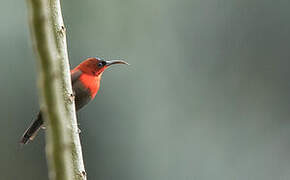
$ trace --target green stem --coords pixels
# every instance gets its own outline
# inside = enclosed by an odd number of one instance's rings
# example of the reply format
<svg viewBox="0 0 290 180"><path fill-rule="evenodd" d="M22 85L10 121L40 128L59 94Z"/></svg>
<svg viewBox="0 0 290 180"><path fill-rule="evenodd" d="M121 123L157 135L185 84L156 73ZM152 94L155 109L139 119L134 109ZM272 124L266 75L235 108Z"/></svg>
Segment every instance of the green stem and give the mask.
<svg viewBox="0 0 290 180"><path fill-rule="evenodd" d="M61 13L61 9L59 0L28 0L28 7L33 43L37 56L39 66L38 71L39 77L38 82L39 82L41 110L44 115L45 123L47 127L46 138L46 152L49 170L49 175L50 179L61 180L86 180L86 175L83 163L82 153L78 130L72 91L67 50L65 30Z"/></svg>

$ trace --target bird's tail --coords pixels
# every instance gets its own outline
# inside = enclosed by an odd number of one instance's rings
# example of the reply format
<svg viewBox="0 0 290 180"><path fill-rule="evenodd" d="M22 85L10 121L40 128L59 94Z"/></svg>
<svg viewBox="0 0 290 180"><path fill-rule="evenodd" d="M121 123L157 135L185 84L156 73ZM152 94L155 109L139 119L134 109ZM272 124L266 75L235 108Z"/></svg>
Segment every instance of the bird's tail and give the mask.
<svg viewBox="0 0 290 180"><path fill-rule="evenodd" d="M31 140L33 140L36 135L38 131L41 127L43 125L43 121L42 116L40 111L37 117L32 123L29 127L25 132L21 138L20 141L21 144L26 144Z"/></svg>

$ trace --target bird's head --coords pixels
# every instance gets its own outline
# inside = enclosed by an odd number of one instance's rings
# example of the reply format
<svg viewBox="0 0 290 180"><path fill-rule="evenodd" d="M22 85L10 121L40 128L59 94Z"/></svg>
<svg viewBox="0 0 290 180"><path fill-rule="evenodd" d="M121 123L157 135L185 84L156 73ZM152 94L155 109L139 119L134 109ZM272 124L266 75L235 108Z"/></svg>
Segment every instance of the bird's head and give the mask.
<svg viewBox="0 0 290 180"><path fill-rule="evenodd" d="M87 59L80 64L78 68L79 69L84 73L94 76L98 76L102 74L103 73L105 69L114 64L124 64L128 65L128 63L122 60L112 60L108 61L100 59L101 58L92 57Z"/></svg>

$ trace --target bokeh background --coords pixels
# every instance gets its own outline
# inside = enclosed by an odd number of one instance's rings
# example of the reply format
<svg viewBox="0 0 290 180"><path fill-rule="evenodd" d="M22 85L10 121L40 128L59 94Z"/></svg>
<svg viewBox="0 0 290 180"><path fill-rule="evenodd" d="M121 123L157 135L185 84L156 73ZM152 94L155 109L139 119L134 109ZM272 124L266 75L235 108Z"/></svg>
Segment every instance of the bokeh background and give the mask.
<svg viewBox="0 0 290 180"><path fill-rule="evenodd" d="M85 164L89 179L94 180L275 180L290 180L290 49L290 1L282 0L155 0L92 0L74 1L62 0L62 7L67 30L69 54L72 67L78 64L86 57L97 56L109 59L122 58L127 60L132 66L115 66L104 73L101 89L96 99L78 114ZM19 147L18 140L37 112L38 106L35 57L32 49L27 17L26 1L3 0L0 7L0 71L0 114L1 118L0 123L0 180L31 180L48 179L44 143L44 132L40 132L34 142L24 147Z"/></svg>

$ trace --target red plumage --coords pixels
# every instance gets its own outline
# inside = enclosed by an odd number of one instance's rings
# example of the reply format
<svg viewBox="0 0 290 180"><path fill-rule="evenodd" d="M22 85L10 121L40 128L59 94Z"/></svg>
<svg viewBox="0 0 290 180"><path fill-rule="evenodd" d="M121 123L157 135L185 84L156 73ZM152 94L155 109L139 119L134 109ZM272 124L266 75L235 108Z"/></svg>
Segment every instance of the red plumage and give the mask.
<svg viewBox="0 0 290 180"><path fill-rule="evenodd" d="M120 60L105 61L98 58L88 58L71 71L72 88L75 94L75 103L77 111L87 104L95 97L98 92L100 85L101 77L105 69L114 64L129 64L124 61ZM40 111L37 117L25 132L21 138L20 143L25 144L30 140L32 140L40 128L43 124L43 120L42 115Z"/></svg>
<svg viewBox="0 0 290 180"><path fill-rule="evenodd" d="M98 92L100 86L101 76L92 76L87 74L83 74L79 77L79 81L81 81L81 82L85 87L86 88L88 89L90 93L91 99L93 99Z"/></svg>

